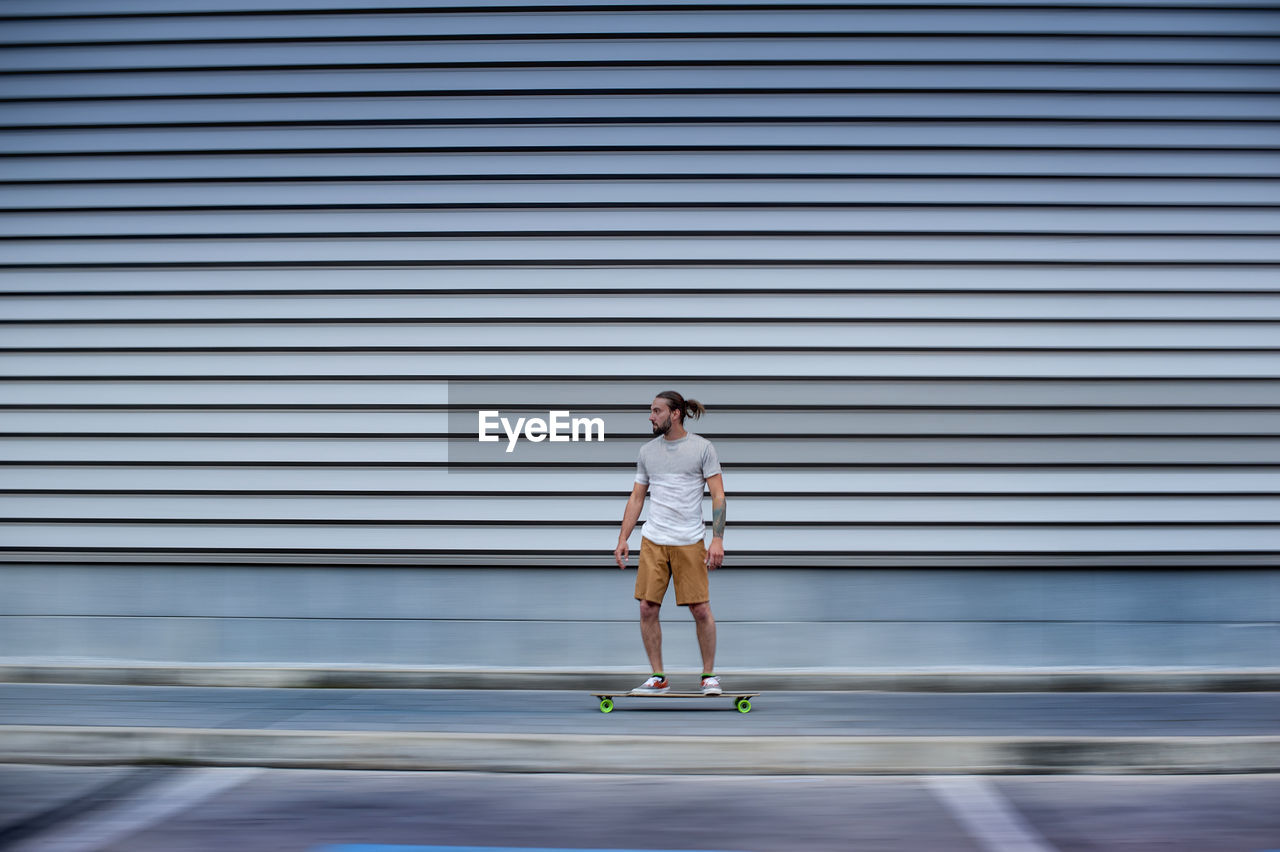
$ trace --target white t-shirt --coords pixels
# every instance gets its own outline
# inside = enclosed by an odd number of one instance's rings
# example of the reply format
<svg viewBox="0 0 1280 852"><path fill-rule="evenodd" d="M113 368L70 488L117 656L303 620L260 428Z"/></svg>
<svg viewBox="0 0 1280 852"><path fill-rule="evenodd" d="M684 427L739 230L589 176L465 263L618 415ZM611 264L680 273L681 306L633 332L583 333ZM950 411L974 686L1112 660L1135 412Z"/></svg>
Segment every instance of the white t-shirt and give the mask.
<svg viewBox="0 0 1280 852"><path fill-rule="evenodd" d="M702 541L705 535L702 500L705 480L721 472L716 451L710 441L689 431L683 438L671 441L660 435L640 448L635 482L649 485L649 509L647 519L642 528L642 536L657 544L670 545L687 545Z"/></svg>

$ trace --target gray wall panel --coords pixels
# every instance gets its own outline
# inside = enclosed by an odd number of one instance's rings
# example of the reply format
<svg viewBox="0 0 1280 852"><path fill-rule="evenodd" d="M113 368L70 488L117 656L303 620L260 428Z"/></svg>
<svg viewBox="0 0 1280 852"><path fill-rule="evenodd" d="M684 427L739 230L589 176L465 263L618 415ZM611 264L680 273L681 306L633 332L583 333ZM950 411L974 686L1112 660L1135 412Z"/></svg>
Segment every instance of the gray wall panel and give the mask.
<svg viewBox="0 0 1280 852"><path fill-rule="evenodd" d="M1144 233L1202 234L1280 231L1280 207L1243 209L1178 208L1110 211L1084 208L934 209L917 207L846 209L815 208L779 210L762 206L756 209L550 208L540 211L536 222L530 222L528 210L415 210L413 224L419 233L469 233L480 235L504 232L570 233L575 232L669 232L706 227L711 216L717 231L728 233L773 230L784 233L900 233L909 230L955 234L958 216L964 216L964 229L970 233L1067 233L1075 235L1124 234L1140 227ZM405 227L404 212L351 209L328 211L284 210L266 213L239 211L177 211L129 214L114 212L0 214L0 235L7 237L48 237L72 234L83 237L248 234L366 233L373 235Z"/></svg>
<svg viewBox="0 0 1280 852"><path fill-rule="evenodd" d="M939 148L976 146L1084 149L1097 144L1125 148L1263 148L1275 145L1278 132L1273 124L1207 124L1180 122L1110 122L1103 124L1046 121L1032 124L988 121L958 122L915 120L893 123L808 123L801 125L762 121L727 125L709 123L600 125L540 125L505 128L519 138L502 140L513 150L596 147L601 149L786 147L817 148L832 146L855 149L885 147ZM332 152L355 149L395 153L406 149L463 152L492 147L496 130L492 125L466 126L317 127L287 126L33 129L12 132L0 137L0 152L31 155L166 152L237 152L272 150ZM1197 80L1217 66L1195 66L1185 72ZM1273 73L1268 66L1248 66L1249 77ZM769 186L768 198L780 200L778 182ZM999 65L1006 79L1011 70ZM968 66L952 66L953 73Z"/></svg>
<svg viewBox="0 0 1280 852"><path fill-rule="evenodd" d="M703 293L687 288L667 288L658 276L647 289L608 293L545 293L497 291L473 293L367 293L274 295L245 293L197 294L77 295L73 298L14 295L5 299L7 319L99 323L105 320L237 321L267 319L316 320L379 319L393 321L468 320L481 325L476 338L499 345L503 322L582 320L690 324L737 319L799 321L927 319L931 320L1092 320L1101 324L1124 320L1280 320L1280 301L1273 292L1032 292L831 292L795 292ZM803 325L795 329L795 345L804 345ZM451 247L458 251L467 241L458 240Z"/></svg>
<svg viewBox="0 0 1280 852"><path fill-rule="evenodd" d="M642 371L657 376L677 376L689 373L691 360L707 365L724 363L738 353L727 349L710 348L645 356L645 350L548 351L535 361L507 351L350 352L317 354L237 351L199 354L189 352L94 355L89 353L14 354L5 359L6 377L50 378L167 376L176 377L213 374L227 377L312 376L417 376L431 378L481 376L575 376L583 373L585 360L601 375L627 376ZM1153 378L1202 377L1276 377L1276 367L1266 361L1267 352L1212 351L1169 353L1094 351L1085 353L1052 351L965 352L963 360L947 351L887 350L833 351L760 351L732 359L743 376L881 377L885 378L1005 376L1110 378L1118 375Z"/></svg>
<svg viewBox="0 0 1280 852"><path fill-rule="evenodd" d="M426 292L439 295L501 289L510 292L537 289L607 293L654 288L678 292L691 285L713 293L728 291L769 291L787 293L814 290L995 293L1054 293L1059 296L1117 291L1170 293L1255 291L1267 294L1274 292L1275 269L1265 267L1201 265L1103 266L1091 267L1084 281L1075 265L1051 266L1034 264L990 265L839 265L790 268L782 275L775 267L751 268L723 265L692 268L656 267L652 263L608 269L607 275L592 267L469 268L433 268L426 275L419 269L384 267L359 270L363 288L354 292ZM73 290L84 297L94 294L201 294L210 291L233 292L245 296L265 291L295 296L353 291L350 268L231 267L222 269L183 269L180 278L167 269L0 269L0 293L47 296Z"/></svg>
<svg viewBox="0 0 1280 852"><path fill-rule="evenodd" d="M467 377L453 381L434 378L377 377L296 379L267 377L229 379L205 376L185 378L109 378L49 381L0 380L4 396L12 405L64 408L82 406L137 408L255 406L326 408L337 406L383 407L426 406L446 410L453 399L456 411L472 423L477 409L498 404L524 408L552 405L588 410L615 408L634 411L643 429L644 398L653 392L653 377L531 379ZM1159 382L1137 378L1035 378L991 377L963 378L789 377L785 379L716 377L702 375L684 380L687 396L717 401L717 408L761 408L763 401L807 410L816 404L859 410L903 406L931 409L1015 408L1025 406L1086 410L1149 406L1171 408L1273 406L1277 403L1273 378L1170 378Z"/></svg>
<svg viewBox="0 0 1280 852"><path fill-rule="evenodd" d="M248 31L243 19L233 16L67 17L56 21L13 19L6 23L6 38L10 44L110 41L117 42L163 40L202 41L230 39L279 38L297 39L383 37L391 34L426 38L518 36L624 35L649 33L715 35L756 31L774 36L831 32L847 33L1028 33L1176 35L1280 35L1280 14L1273 9L1148 7L1140 10L1099 6L1082 16L1068 9L1026 6L1016 16L997 6L928 10L926 15L910 7L823 8L810 6L802 16L789 9L730 8L709 11L672 5L668 10L558 11L500 9L479 14L453 11L395 14L370 9L357 15L301 13L272 15L260 9Z"/></svg>
<svg viewBox="0 0 1280 852"><path fill-rule="evenodd" d="M708 119L839 120L904 119L924 113L936 119L1061 120L1162 120L1273 121L1280 116L1280 95L1260 94L1108 92L1047 98L1040 92L964 93L855 93L832 94L767 93L755 95L710 94L542 95L507 96L419 95L199 99L12 101L0 115L0 128L69 127L80 125L227 123L239 121L328 123L340 121L386 122L567 121L650 121L659 116L698 121Z"/></svg>
<svg viewBox="0 0 1280 852"><path fill-rule="evenodd" d="M313 466L247 465L59 465L46 462L6 468L6 484L33 496L80 491L108 494L199 494L209 492L250 497L271 493L295 496L322 494L339 496L384 495L484 494L493 496L567 493L602 495L620 507L630 489L632 463L593 467L540 467L536 489L529 490L529 481L499 468L452 468L423 465L344 466L334 463ZM859 497L904 494L951 496L1040 495L1097 499L1116 494L1135 494L1152 498L1185 495L1273 495L1276 491L1276 466L1232 466L1136 467L1124 464L1112 466L1025 466L896 468L880 465L840 468L757 467L733 466L734 494L773 497L815 494L845 494Z"/></svg>
<svg viewBox="0 0 1280 852"><path fill-rule="evenodd" d="M10 183L91 181L107 172L118 180L172 181L238 179L291 179L331 180L346 177L428 177L617 175L621 177L655 174L698 177L752 173L781 176L894 176L899 175L984 176L997 172L1002 176L1040 176L1078 173L1099 176L1207 177L1252 175L1277 177L1275 152L1238 150L1227 161L1216 151L1111 150L1107 151L1017 150L961 150L885 151L870 149L832 152L801 149L751 152L720 151L695 152L589 151L566 154L507 152L491 154L417 152L332 154L326 153L262 155L248 154L181 155L152 153L142 157L113 155L48 157L12 155L0 161L0 180ZM380 230L395 232L405 225L402 218L395 227L384 226ZM790 230L784 218L774 225L779 232ZM682 230L698 228L676 221L673 226ZM522 230L537 224L524 221Z"/></svg>
<svg viewBox="0 0 1280 852"><path fill-rule="evenodd" d="M714 440L722 436L773 435L789 432L808 435L873 435L1026 434L1251 435L1280 433L1280 405L1262 409L1240 408L1216 410L1177 409L1080 411L1065 408L1027 411L1012 407L994 411L802 409L771 411L724 408L703 416L697 433ZM295 436L365 433L372 437L449 435L456 440L473 440L478 430L478 416L472 415L466 428L450 431L450 420L463 421L463 414L421 410L258 409L246 410L95 410L86 412L70 425L64 412L45 410L0 410L0 433L144 435L174 433L213 436L250 433ZM605 436L641 439L644 420L635 412L596 408L588 413L603 423ZM547 416L547 405L536 408L508 406L501 410L510 420L518 416Z"/></svg>
<svg viewBox="0 0 1280 852"><path fill-rule="evenodd" d="M786 176L755 182L732 177L584 177L572 180L547 175L521 180L506 177L491 181L466 179L446 180L410 174L378 181L359 179L327 181L299 179L284 182L252 181L230 185L207 181L147 182L14 183L4 190L4 199L9 209L104 208L120 209L158 207L183 211L198 197L202 206L266 208L283 205L322 209L378 204L464 206L657 204L661 206L741 204L760 206L818 204L843 206L901 204L1140 206L1148 210L1152 205L1274 206L1280 181L1269 173L1261 176L1163 178L1152 176L1140 179L1111 175L1044 175L1013 178L936 175L930 177L845 175L803 179ZM911 269L883 268L884 276L902 275ZM913 129L916 134L932 132L929 127ZM1139 278L1147 269L1129 272Z"/></svg>
<svg viewBox="0 0 1280 852"><path fill-rule="evenodd" d="M662 0L632 9L497 3L188 0L8 2L0 16L0 655L20 657L469 666L619 667L639 662L629 578L608 565L652 393L675 386L712 409L696 429L717 442L730 498L729 562L716 586L725 667L1271 665L1280 646L1280 354L1279 12L1267 2L897 3L743 4ZM605 421L607 441L502 445L475 441L477 410L529 417L559 408ZM696 664L682 622L668 660Z"/></svg>
<svg viewBox="0 0 1280 852"><path fill-rule="evenodd" d="M835 37L821 32L801 42L786 38L715 36L701 39L617 38L558 40L505 40L499 45L463 41L395 40L391 37L350 42L344 40L210 44L197 41L151 44L146 43L10 46L0 53L0 69L20 71L52 71L90 69L285 67L292 65L368 65L373 55L378 62L394 63L468 64L475 63L478 49L495 52L492 61L597 63L624 61L677 63L700 62L792 62L805 59L848 62L911 60L917 62L987 62L1003 60L1027 63L1060 62L1111 63L1118 61L1200 64L1274 63L1274 39L1266 35L1200 36L1196 38L1097 33L1085 38L1049 34L959 35L935 34L926 39L910 33Z"/></svg>
<svg viewBox="0 0 1280 852"><path fill-rule="evenodd" d="M181 565L107 571L99 567L69 567L61 590L39 580L45 566L13 566L5 575L5 600L28 598L35 606L7 609L0 626L4 640L26 644L39 636L68 657L161 661L260 662L265 648L283 654L277 661L361 664L375 656L387 665L487 665L506 648L527 643L523 664L550 667L615 667L637 641L628 597L632 576L610 568L568 571L550 578L528 570L378 570L231 568L201 574ZM759 667L1080 666L1271 664L1280 636L1275 617L1280 591L1275 574L1224 570L1213 576L1122 571L1050 572L859 571L837 573L796 569L790 572L745 570L714 575L727 668ZM680 612L667 619L670 656L682 666L695 666L690 619ZM523 578L545 585L557 608L557 620L527 621ZM1164 619L1132 606L1137 594L1163 607ZM83 613L110 607L120 615L109 619L84 618ZM480 598L476 586L495 590Z"/></svg>
<svg viewBox="0 0 1280 852"><path fill-rule="evenodd" d="M1072 465L1105 464L1185 465L1189 464L1280 465L1280 436L1085 437L1020 437L980 436L905 437L865 436L845 439L802 436L787 441L776 438L718 438L716 444L721 457L744 465L765 464L781 466L890 465L950 465L962 458L966 464ZM244 463L365 463L402 464L425 463L500 466L507 463L559 465L608 464L625 470L635 464L636 450L620 440L532 443L522 436L508 453L510 442L504 439L482 444L471 435L465 440L398 438L197 438L11 438L0 441L0 461L45 463L75 462ZM538 486L536 472L522 474L535 491ZM634 435L631 442L638 446L649 436ZM516 467L509 467L510 476L521 476Z"/></svg>
<svg viewBox="0 0 1280 852"><path fill-rule="evenodd" d="M254 519L226 523L153 520L151 524L81 520L64 523L18 518L3 533L8 548L20 551L45 547L54 539L58 548L79 550L136 549L144 539L152 550L176 549L214 552L230 550L313 553L332 551L397 552L489 552L517 557L527 552L582 554L608 564L616 539L615 524L554 523L533 522L520 527L515 520L493 525L475 521L356 524L322 521L311 523L276 523ZM794 553L801 564L811 564L804 554L835 554L837 561L851 549L862 553L900 555L924 554L942 560L948 555L1013 554L1050 560L1060 553L1115 554L1122 562L1128 554L1192 553L1209 560L1215 555L1268 553L1275 545L1275 523L1163 521L1159 524L1109 522L1105 525L1056 521L1050 524L975 523L963 520L939 524L840 523L808 527L782 521L767 524L738 522L733 545L741 552L766 554L782 562Z"/></svg>
<svg viewBox="0 0 1280 852"><path fill-rule="evenodd" d="M855 320L805 324L805 346L843 348L853 342L861 348L968 349L1061 348L1087 350L1101 347L1135 349L1275 349L1280 321L1245 320L1236 322L1186 321L1115 321L1103 326L1088 322L1062 323L1038 321L1033 325L1014 322L950 321L944 323ZM328 348L339 335L347 349L374 347L455 347L482 350L489 342L476 334L479 323L444 324L427 321L415 323L382 323L366 325L336 322L308 325L255 323L253 330L237 324L174 323L145 329L145 349L208 347L221 349L249 346L268 340L272 348ZM502 328L502 346L536 347L551 339L572 339L576 346L623 347L677 346L687 344L688 330L656 321L647 326L618 320L611 324L525 323ZM63 349L115 349L139 346L140 327L124 321L114 324L0 326L0 346L37 351ZM795 345L794 331L764 323L720 321L699 328L699 344L708 348L731 347L747 336L764 349ZM627 412L635 423L634 406Z"/></svg>
<svg viewBox="0 0 1280 852"><path fill-rule="evenodd" d="M1005 88L1019 90L1036 89L1185 91L1272 91L1280 80L1280 69L1273 66L1188 67L1161 69L1115 65L1072 68L1027 63L1013 81L1004 66L951 66L922 63L914 65L861 65L855 73L834 66L772 66L768 68L704 68L696 76L679 67L469 68L291 70L279 69L212 74L205 71L108 71L10 76L0 91L3 98L58 98L220 96L249 94L367 92L433 92L582 90L584 74L590 74L591 88L637 90L668 88L676 92L693 89L870 89L925 88L933 90Z"/></svg>

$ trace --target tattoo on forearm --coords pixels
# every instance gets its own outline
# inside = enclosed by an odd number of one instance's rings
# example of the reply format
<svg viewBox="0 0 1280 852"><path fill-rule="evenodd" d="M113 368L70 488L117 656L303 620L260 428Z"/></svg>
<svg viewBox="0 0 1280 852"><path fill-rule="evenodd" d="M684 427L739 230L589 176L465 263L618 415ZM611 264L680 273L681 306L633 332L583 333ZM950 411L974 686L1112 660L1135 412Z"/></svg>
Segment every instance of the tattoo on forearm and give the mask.
<svg viewBox="0 0 1280 852"><path fill-rule="evenodd" d="M726 501L722 500L713 505L713 537L723 537L726 517Z"/></svg>

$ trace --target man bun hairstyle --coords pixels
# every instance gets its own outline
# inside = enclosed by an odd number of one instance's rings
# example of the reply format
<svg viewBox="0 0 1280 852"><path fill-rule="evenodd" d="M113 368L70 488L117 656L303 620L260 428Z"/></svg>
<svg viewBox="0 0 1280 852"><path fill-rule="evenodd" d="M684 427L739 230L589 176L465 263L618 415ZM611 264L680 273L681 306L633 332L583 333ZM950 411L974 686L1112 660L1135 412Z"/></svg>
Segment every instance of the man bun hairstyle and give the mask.
<svg viewBox="0 0 1280 852"><path fill-rule="evenodd" d="M696 400L684 398L681 394L673 390L669 390L657 394L657 398L662 398L666 400L670 408L680 412L682 425L687 419L699 419L706 411L705 406Z"/></svg>

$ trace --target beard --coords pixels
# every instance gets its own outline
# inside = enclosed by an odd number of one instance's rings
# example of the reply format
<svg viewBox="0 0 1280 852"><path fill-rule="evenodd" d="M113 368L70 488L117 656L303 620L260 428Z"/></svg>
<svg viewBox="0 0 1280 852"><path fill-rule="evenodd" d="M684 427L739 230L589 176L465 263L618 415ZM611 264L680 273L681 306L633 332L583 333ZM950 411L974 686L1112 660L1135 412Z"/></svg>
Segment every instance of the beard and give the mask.
<svg viewBox="0 0 1280 852"><path fill-rule="evenodd" d="M669 433L672 423L670 419L660 426L658 425L652 425L652 432L654 436L665 435Z"/></svg>

